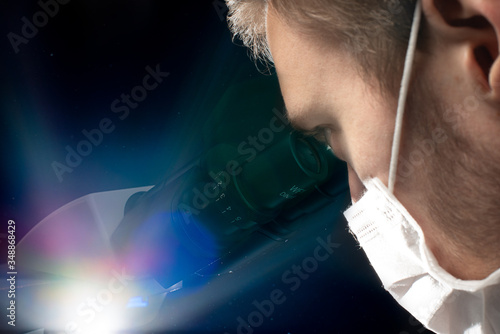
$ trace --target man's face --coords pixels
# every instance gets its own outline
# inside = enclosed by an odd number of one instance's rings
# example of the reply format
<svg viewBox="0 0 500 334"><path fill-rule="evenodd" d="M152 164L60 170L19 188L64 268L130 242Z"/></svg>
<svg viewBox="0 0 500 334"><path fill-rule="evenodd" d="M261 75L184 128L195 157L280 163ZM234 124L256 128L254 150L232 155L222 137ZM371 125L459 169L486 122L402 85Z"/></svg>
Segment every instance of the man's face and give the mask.
<svg viewBox="0 0 500 334"><path fill-rule="evenodd" d="M464 57L470 46L469 40L460 38L460 32L447 39L443 39L442 30L437 29L433 38L426 42L430 51L417 56L405 117L399 158L414 161L411 175L400 178L401 160L396 181L395 195L418 223L426 236L426 243L446 271L462 279L481 279L499 266L492 253L477 247L477 239L493 245L498 242L488 240L496 236L498 218L500 214L497 197L500 187L498 168L500 161L498 127L498 109L491 109L476 95L478 67L473 57ZM359 200L364 188L361 181L376 177L387 185L397 104L396 97L383 93L375 80L369 80L352 57L333 37L331 41L320 40L289 25L271 6L267 18L267 38L290 119L296 128L311 132L327 128L328 142L337 156L348 163L350 191L354 201ZM432 21L438 27L443 21Z"/></svg>
<svg viewBox="0 0 500 334"><path fill-rule="evenodd" d="M270 7L267 21L267 36L289 117L296 128L309 132L325 129L328 142L337 156L348 163L351 195L355 201L360 198L363 188L361 181L375 176L387 183L396 106L395 101L390 101L381 95L379 88L375 84L365 81L352 58L333 41L327 45L291 28Z"/></svg>

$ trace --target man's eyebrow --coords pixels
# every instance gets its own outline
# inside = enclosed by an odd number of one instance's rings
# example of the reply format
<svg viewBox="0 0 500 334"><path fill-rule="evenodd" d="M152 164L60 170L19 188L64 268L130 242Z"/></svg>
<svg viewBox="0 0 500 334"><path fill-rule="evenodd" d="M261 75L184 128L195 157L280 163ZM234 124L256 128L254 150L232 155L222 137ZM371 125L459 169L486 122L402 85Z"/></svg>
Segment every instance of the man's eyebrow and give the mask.
<svg viewBox="0 0 500 334"><path fill-rule="evenodd" d="M311 137L315 139L319 142L329 145L328 136L327 138L326 132L327 128L322 126L318 126L313 129L305 130L307 129L295 129L302 134L307 137Z"/></svg>
<svg viewBox="0 0 500 334"><path fill-rule="evenodd" d="M316 136L322 132L324 131L324 127L320 126L316 126L315 128L306 128L300 120L301 119L287 117L289 116L288 112L285 108L286 114L286 116L289 121L291 127L298 132L306 136L312 136L312 137Z"/></svg>
<svg viewBox="0 0 500 334"><path fill-rule="evenodd" d="M289 116L290 114L286 106L283 108L284 114L284 115L289 122L290 126L295 130L302 133L303 134L307 135L307 133L311 132L311 129L308 129L302 126L300 120L299 120L296 118L290 118Z"/></svg>
<svg viewBox="0 0 500 334"><path fill-rule="evenodd" d="M312 137L316 136L322 132L322 129L319 127L315 127L317 128L312 129L296 128L294 127L295 130L306 136L310 136Z"/></svg>
<svg viewBox="0 0 500 334"><path fill-rule="evenodd" d="M294 119L290 119L290 124L293 129L304 134L314 133L315 131L315 129L308 129L302 126L301 127L301 123Z"/></svg>

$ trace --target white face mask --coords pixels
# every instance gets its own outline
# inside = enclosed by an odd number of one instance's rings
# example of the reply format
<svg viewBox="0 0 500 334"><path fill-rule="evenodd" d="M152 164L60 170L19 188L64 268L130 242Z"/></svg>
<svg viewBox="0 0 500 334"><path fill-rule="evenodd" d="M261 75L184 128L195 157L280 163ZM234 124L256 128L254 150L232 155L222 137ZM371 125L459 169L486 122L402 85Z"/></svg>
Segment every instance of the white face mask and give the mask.
<svg viewBox="0 0 500 334"><path fill-rule="evenodd" d="M388 188L378 179L372 179L364 182L366 191L362 198L348 209L344 214L348 222L351 232L355 235L381 280L385 289L389 291L394 298L417 319L428 328L439 333L500 333L500 268L484 280L472 281L465 281L457 279L440 267L437 261L425 244L424 236L420 227L404 207L393 195L401 135L403 114L415 48L421 13L421 4L418 0L407 55L401 88L392 153Z"/></svg>

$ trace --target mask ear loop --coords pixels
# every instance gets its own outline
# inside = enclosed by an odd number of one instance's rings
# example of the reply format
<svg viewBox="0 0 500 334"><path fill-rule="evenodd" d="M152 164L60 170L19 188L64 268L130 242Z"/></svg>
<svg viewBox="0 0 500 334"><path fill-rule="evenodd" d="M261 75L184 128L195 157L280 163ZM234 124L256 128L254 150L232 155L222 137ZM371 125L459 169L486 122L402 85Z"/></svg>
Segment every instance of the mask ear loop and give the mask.
<svg viewBox="0 0 500 334"><path fill-rule="evenodd" d="M420 25L422 8L421 1L417 0L411 30L405 61L399 96L394 135L393 140L390 165L388 185L388 189L390 193L393 193L395 184L401 139L404 111L405 111L406 102L410 81L412 68L416 50L416 44Z"/></svg>

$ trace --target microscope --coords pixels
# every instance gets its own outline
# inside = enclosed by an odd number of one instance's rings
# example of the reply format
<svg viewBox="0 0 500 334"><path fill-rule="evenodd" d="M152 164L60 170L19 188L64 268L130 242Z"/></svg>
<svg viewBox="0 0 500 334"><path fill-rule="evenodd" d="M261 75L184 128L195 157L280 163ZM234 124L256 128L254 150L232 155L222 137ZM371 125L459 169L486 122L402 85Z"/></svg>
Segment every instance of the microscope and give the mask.
<svg viewBox="0 0 500 334"><path fill-rule="evenodd" d="M166 296L187 287L195 292L196 287L210 282L211 277L236 270L235 264L258 253L258 245L286 242L290 236L304 229L301 218L329 205L346 194L348 188L345 164L334 157L329 147L314 138L298 133L289 124L279 92L277 79L265 78L236 85L227 90L200 133L204 143L199 155L176 172L169 173L155 185L89 194L71 202L52 213L33 228L17 245L19 270L24 275L18 279L18 314L30 319L18 319L30 329L44 328L49 333L99 333L103 327L110 331L142 327L159 316ZM69 296L76 291L82 292L80 296Z"/></svg>

